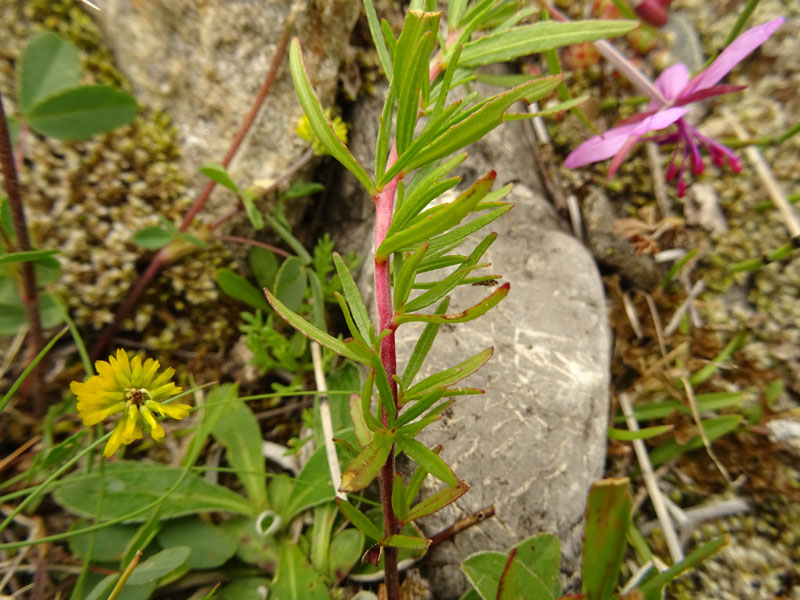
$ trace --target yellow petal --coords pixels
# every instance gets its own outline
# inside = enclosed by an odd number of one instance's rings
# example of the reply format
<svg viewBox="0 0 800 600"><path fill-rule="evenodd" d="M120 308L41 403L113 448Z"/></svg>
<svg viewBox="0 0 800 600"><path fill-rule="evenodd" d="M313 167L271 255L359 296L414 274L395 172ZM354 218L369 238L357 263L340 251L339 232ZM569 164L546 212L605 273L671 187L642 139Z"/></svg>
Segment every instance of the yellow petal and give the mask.
<svg viewBox="0 0 800 600"><path fill-rule="evenodd" d="M142 362L140 356L134 356L131 362L131 376L130 374L131 383L133 387L141 387Z"/></svg>
<svg viewBox="0 0 800 600"><path fill-rule="evenodd" d="M188 404L176 403L174 404L166 404L162 405L163 412L168 416L176 420L180 420L186 417L189 413L192 407Z"/></svg>
<svg viewBox="0 0 800 600"><path fill-rule="evenodd" d="M165 433L163 427L157 422L152 413L146 406L142 406L138 409L150 427L151 431L150 430L151 436L156 440L164 439Z"/></svg>
<svg viewBox="0 0 800 600"><path fill-rule="evenodd" d="M121 420L117 425L114 430L104 450L104 456L109 458L115 454L119 448L121 444L122 440L122 425L123 421Z"/></svg>

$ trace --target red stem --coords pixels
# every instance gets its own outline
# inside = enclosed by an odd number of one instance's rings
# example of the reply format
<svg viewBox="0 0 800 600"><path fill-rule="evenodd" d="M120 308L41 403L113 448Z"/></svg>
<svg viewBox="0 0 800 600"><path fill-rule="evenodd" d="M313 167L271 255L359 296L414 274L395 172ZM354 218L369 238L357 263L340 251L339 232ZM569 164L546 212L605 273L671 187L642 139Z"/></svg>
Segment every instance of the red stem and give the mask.
<svg viewBox="0 0 800 600"><path fill-rule="evenodd" d="M15 160L2 99L0 94L0 161L16 239L16 249L21 252L30 251L31 246L24 211ZM43 335L39 312L39 301L33 262L22 262L19 267L22 281L21 296L30 330L26 354L26 364L34 359L43 345ZM35 399L34 413L42 415L45 407L43 395L32 389ZM33 374L31 381L37 389L41 364Z"/></svg>
<svg viewBox="0 0 800 600"><path fill-rule="evenodd" d="M378 330L382 332L386 330L391 332L380 341L380 358L389 380L396 412L398 405L398 388L393 376L397 373L396 362L395 327L393 322L394 312L392 300L389 259L374 259L374 278L376 305L378 317ZM392 506L391 500L395 474L395 452L393 447L379 475L379 485L384 525L384 537L399 533L400 527ZM374 197L376 208L376 220L374 246L376 251L385 238L392 220L396 190L400 176L394 178ZM387 545L384 549L384 567L387 595L390 600L399 599L399 577L397 565L398 554L396 549ZM386 169L390 168L397 159L396 147L393 145ZM385 406L382 415L382 423L387 426L388 418Z"/></svg>

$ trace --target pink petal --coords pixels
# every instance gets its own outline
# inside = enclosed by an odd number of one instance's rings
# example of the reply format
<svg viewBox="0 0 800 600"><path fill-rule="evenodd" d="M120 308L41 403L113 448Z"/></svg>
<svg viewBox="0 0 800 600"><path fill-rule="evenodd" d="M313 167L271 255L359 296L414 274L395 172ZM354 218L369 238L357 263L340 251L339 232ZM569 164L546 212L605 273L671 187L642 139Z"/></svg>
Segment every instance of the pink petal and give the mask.
<svg viewBox="0 0 800 600"><path fill-rule="evenodd" d="M616 155L623 149L630 138L637 138L649 131L666 128L691 110L685 107L672 107L657 112L636 123L632 123L611 129L598 136L594 136L581 144L569 154L564 163L567 168L575 168L588 164L601 161Z"/></svg>
<svg viewBox="0 0 800 600"><path fill-rule="evenodd" d="M678 63L667 68L659 75L655 82L655 87L669 100L673 100L677 98L679 93L686 87L690 80L689 76L688 67L682 63Z"/></svg>
<svg viewBox="0 0 800 600"><path fill-rule="evenodd" d="M680 94L681 98L699 89L704 89L712 86L721 80L726 75L740 62L768 39L784 22L784 18L776 18L769 22L748 30L735 39L713 62L709 67L694 77Z"/></svg>
<svg viewBox="0 0 800 600"><path fill-rule="evenodd" d="M619 168L626 157L632 148L639 140L641 136L638 135L629 137L614 157L610 163L607 175L607 184Z"/></svg>
<svg viewBox="0 0 800 600"><path fill-rule="evenodd" d="M746 86L739 86L733 85L721 84L696 91L688 95L682 97L675 102L675 106L682 106L690 103L695 102L719 95L740 91L746 88Z"/></svg>

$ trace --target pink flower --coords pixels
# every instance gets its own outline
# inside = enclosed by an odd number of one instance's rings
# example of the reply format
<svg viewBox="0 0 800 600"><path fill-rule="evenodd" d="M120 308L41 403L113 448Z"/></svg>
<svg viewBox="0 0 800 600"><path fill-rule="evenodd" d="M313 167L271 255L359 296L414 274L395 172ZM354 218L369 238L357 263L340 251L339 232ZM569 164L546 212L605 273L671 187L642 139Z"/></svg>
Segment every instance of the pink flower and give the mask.
<svg viewBox="0 0 800 600"><path fill-rule="evenodd" d="M777 18L765 24L751 29L739 36L704 70L690 80L687 66L676 64L664 70L655 82L656 93L652 90L642 90L652 98L649 111L639 114L620 125L588 140L571 152L563 164L570 169L612 158L607 177L612 177L633 146L649 132L664 129L674 124L675 131L655 135L644 139L655 141L660 144L676 144L665 178L669 181L677 176L676 187L681 198L685 193L686 185L682 176L687 158L691 161L692 174L699 175L706 167L699 148L705 148L715 165L722 166L726 161L737 174L743 168L740 159L727 147L700 133L682 118L691 110L687 105L711 97L743 89L739 86L716 84L740 62L768 39L783 22L784 18Z"/></svg>

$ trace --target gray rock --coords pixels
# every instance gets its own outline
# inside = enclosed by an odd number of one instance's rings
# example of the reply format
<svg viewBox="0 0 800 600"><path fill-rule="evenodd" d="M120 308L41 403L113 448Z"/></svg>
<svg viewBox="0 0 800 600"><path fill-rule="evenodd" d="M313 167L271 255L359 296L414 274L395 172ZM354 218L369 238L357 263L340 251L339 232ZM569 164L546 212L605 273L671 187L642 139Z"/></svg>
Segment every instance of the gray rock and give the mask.
<svg viewBox="0 0 800 600"><path fill-rule="evenodd" d="M349 0L245 0L240 2L177 0L150 0L144 1L106 0L97 17L118 64L130 81L137 99L146 106L168 111L179 131L183 168L195 190L206 181L196 170L205 163L220 161L248 112L267 73L288 16L293 6L297 6L295 31L301 41L309 75L324 105L331 104L337 86L339 66L349 42L350 33L359 13L361 3ZM255 179L274 178L299 157L308 146L294 134L296 120L303 113L296 100L286 55L267 100L229 170L239 185L247 185Z"/></svg>
<svg viewBox="0 0 800 600"><path fill-rule="evenodd" d="M430 535L490 503L496 507L496 516L434 549L424 568L437 598L458 598L468 584L458 565L469 554L483 550L505 550L522 539L543 532L557 532L562 544L564 578L569 579L578 572L583 513L589 484L602 475L605 450L608 402L610 341L602 284L592 257L566 230L550 205L542 198L523 123L508 123L471 148L470 157L461 171L465 186L494 167L498 173L497 185L517 181L510 199L517 206L487 229L498 232L498 239L490 249L491 272L502 273L511 284L510 296L485 316L468 324L442 327L422 376L455 364L489 346L495 346L494 358L465 384L488 390L484 396L463 397L419 438L429 446L443 443L443 456L473 488L455 504L420 523ZM329 217L339 248L369 252L372 238L372 202L348 175L342 185L342 204L330 208ZM363 163L370 165L380 101L373 99L356 108L359 116L353 132L354 153ZM402 370L421 328L405 324L397 331L399 366ZM469 287L452 294L454 311L472 304L488 292L484 287ZM369 264L361 276L362 291L372 290ZM442 485L429 478L424 493L430 493Z"/></svg>

